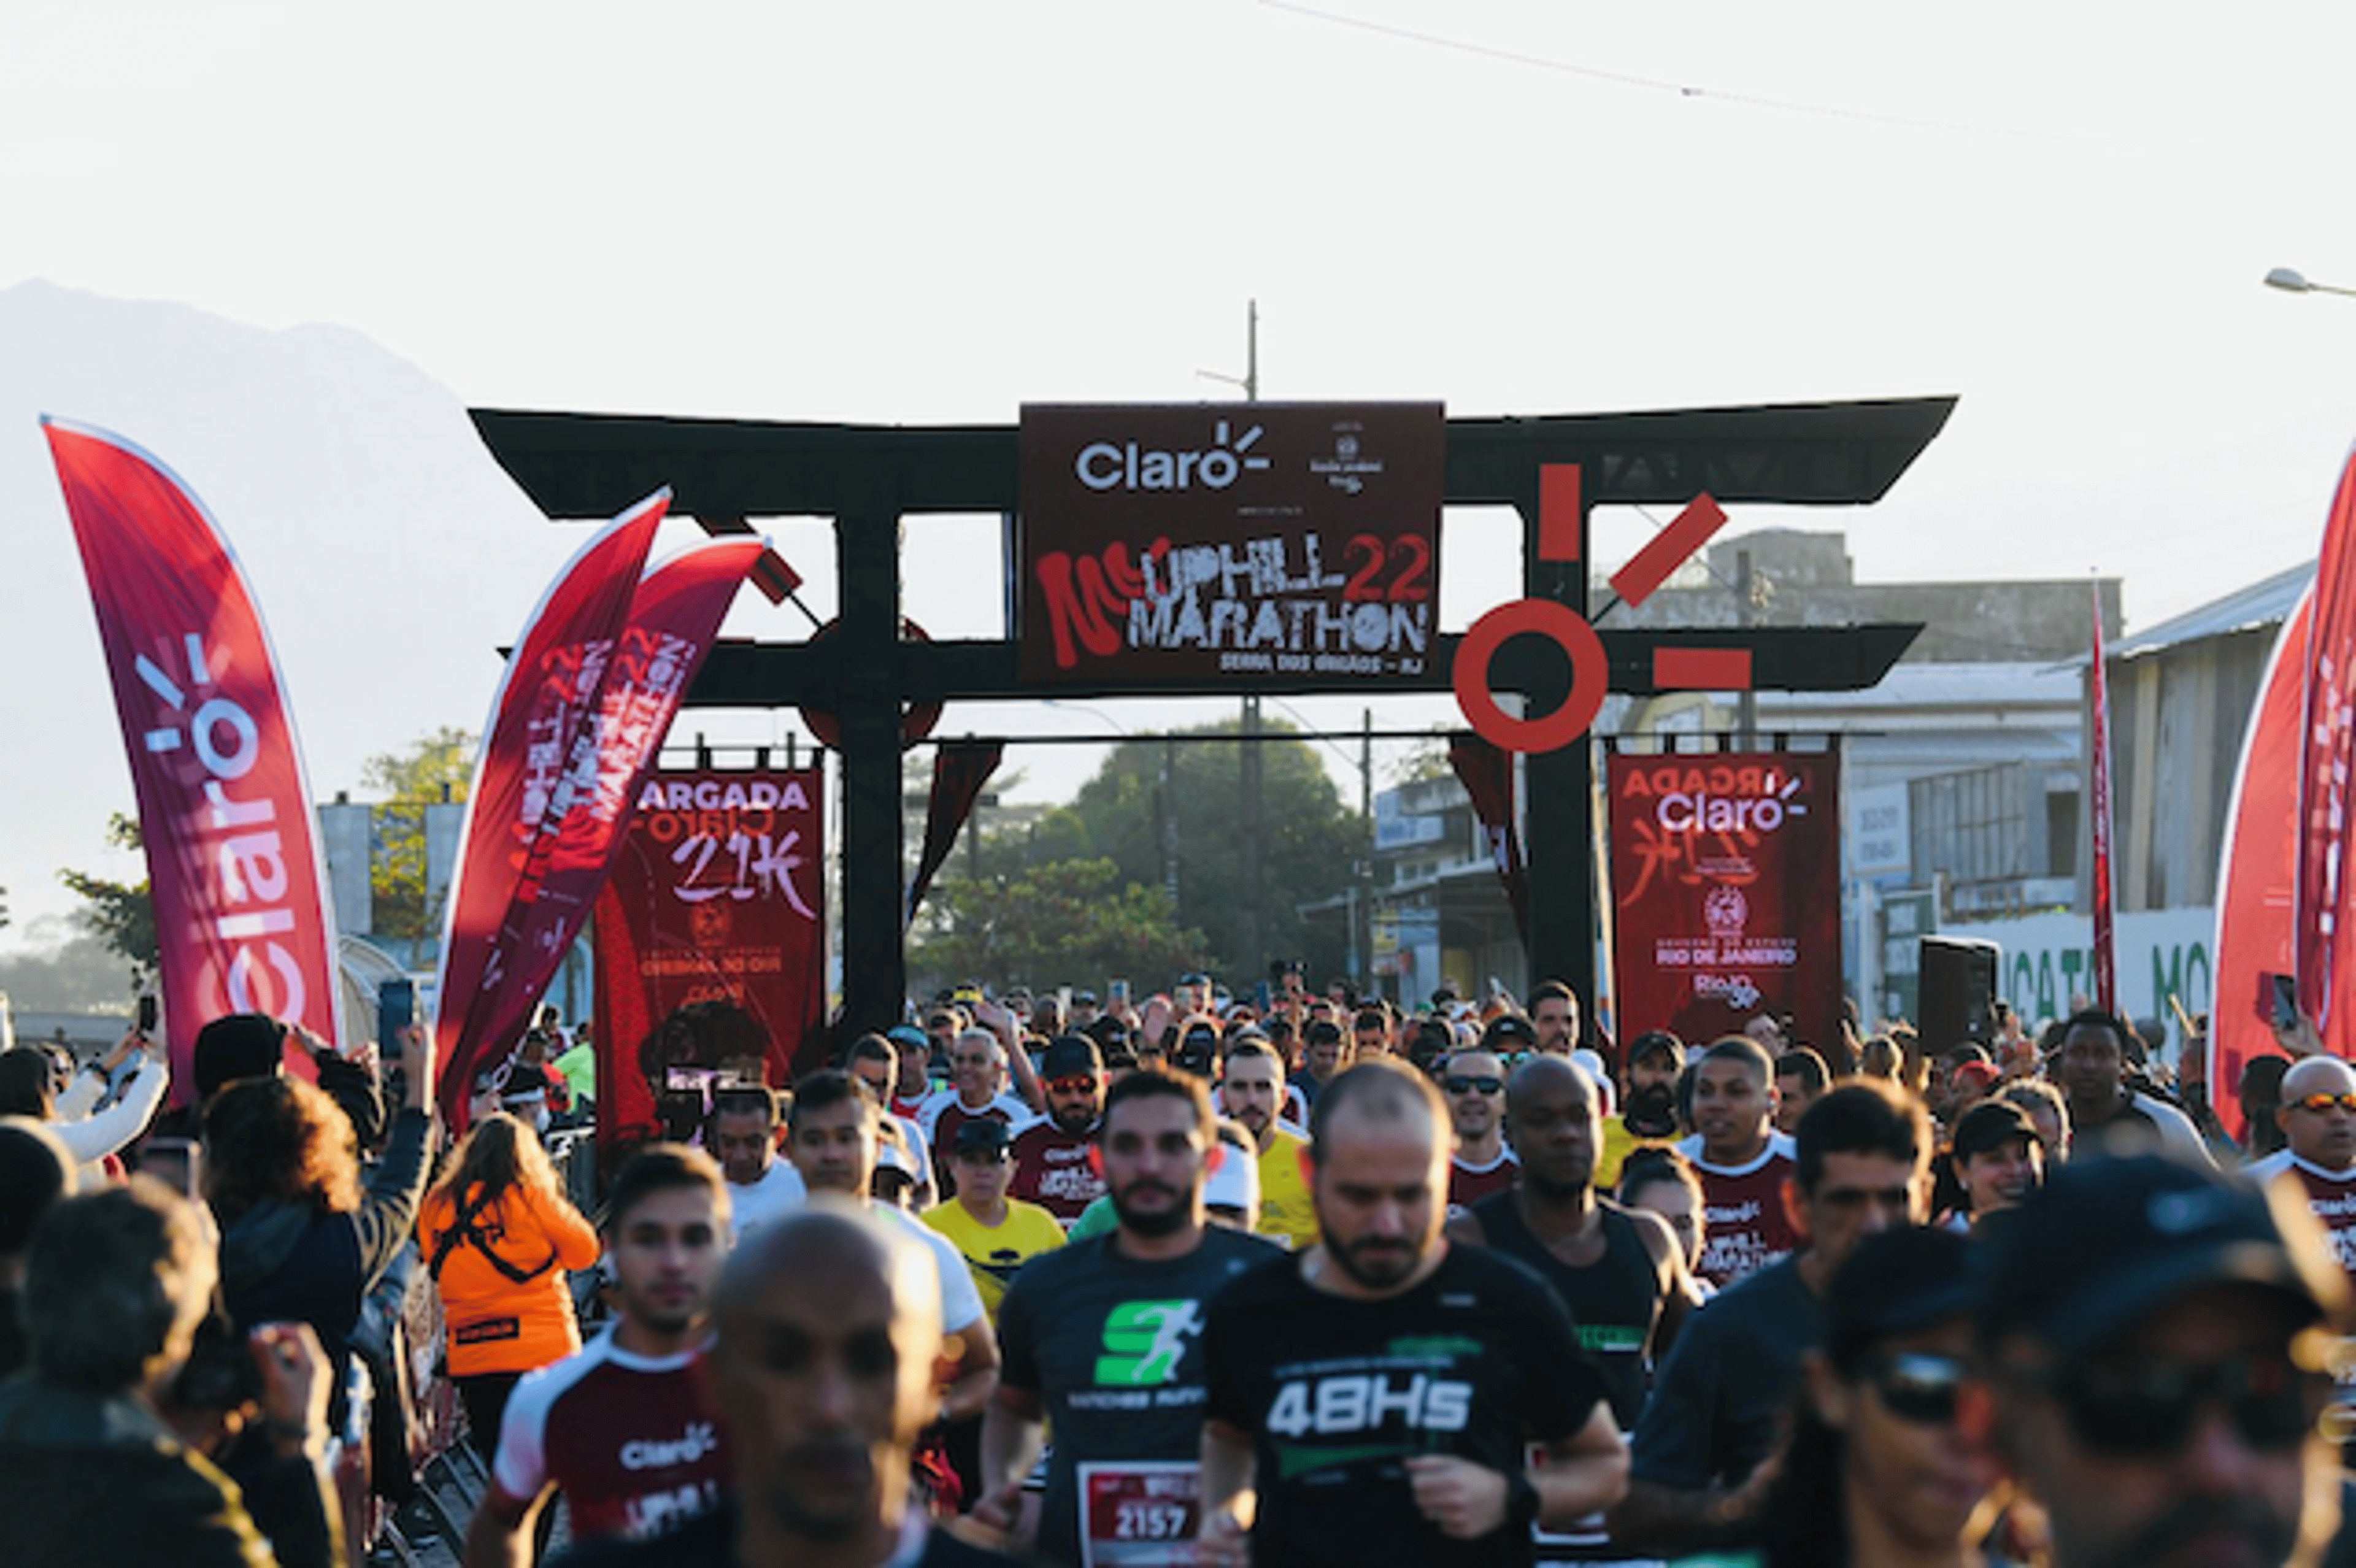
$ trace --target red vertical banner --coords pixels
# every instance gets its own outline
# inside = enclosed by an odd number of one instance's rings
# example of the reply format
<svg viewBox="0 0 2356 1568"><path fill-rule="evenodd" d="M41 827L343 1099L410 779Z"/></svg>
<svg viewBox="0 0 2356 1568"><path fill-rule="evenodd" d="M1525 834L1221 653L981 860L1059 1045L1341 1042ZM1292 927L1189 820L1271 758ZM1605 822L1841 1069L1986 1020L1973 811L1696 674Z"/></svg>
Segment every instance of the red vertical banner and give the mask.
<svg viewBox="0 0 2356 1568"><path fill-rule="evenodd" d="M1762 1012L1791 1017L1802 1042L1818 1043L1837 1037L1842 991L1838 757L1829 753L1618 755L1609 758L1616 1019L1622 1040L1651 1029L1666 1029L1695 1043L1734 1031Z"/></svg>
<svg viewBox="0 0 2356 1568"><path fill-rule="evenodd" d="M2299 836L2297 805L2307 651L2313 608L2312 592L2303 596L2281 630L2251 715L2226 819L2218 881L2218 926L2206 1080L2211 1102L2230 1135L2242 1138L2245 1123L2238 1093L2243 1069L2254 1056L2280 1053L2270 1029L2272 975L2293 975L2297 967L2293 939Z"/></svg>
<svg viewBox="0 0 2356 1568"><path fill-rule="evenodd" d="M196 1031L213 1018L231 1012L265 1011L337 1040L336 936L293 718L252 592L222 536L199 501L159 463L116 436L63 421L43 421L87 574L131 767L154 902L176 1101L193 1093L189 1057ZM307 1072L308 1053L296 1050L289 1061Z"/></svg>
<svg viewBox="0 0 2356 1568"><path fill-rule="evenodd" d="M2351 900L2347 853L2351 769L2356 769L2356 453L2343 466L2320 549L2304 669L2305 688L2297 787L2297 814L2301 830L2297 847L2293 941L2299 1006L2332 1040L2333 1003L2356 933L2356 900Z"/></svg>
<svg viewBox="0 0 2356 1568"><path fill-rule="evenodd" d="M595 908L599 1136L608 1156L654 1136L688 1131L713 1085L733 1081L785 1084L818 1062L827 988L824 941L822 769L749 773L663 771L649 777Z"/></svg>
<svg viewBox="0 0 2356 1568"><path fill-rule="evenodd" d="M2093 974L2095 1005L2105 1011L2116 1012L2114 822L2109 709L2099 586L2095 586L2093 598L2094 613L2090 683L2090 793L2092 815L2092 868Z"/></svg>
<svg viewBox="0 0 2356 1568"><path fill-rule="evenodd" d="M669 498L665 491L624 513L586 543L559 576L529 621L498 688L477 761L445 920L436 1005L442 1107L455 1125L463 1125L469 1083L478 1060L504 1047L519 1031L536 997L519 980L521 926L539 892L551 848L582 777L594 775L594 738L613 650L627 622L648 553Z"/></svg>

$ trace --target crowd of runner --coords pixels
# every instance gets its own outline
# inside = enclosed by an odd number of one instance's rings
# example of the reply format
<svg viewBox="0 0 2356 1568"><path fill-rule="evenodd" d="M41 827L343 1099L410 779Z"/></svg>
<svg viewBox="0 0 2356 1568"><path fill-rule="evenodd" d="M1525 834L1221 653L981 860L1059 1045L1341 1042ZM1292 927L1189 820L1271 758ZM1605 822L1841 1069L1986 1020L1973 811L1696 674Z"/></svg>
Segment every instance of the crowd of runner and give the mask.
<svg viewBox="0 0 2356 1568"><path fill-rule="evenodd" d="M1987 1044L1926 1042L1906 1030L1800 1044L1772 1018L1712 1041L1593 1030L1567 987L1408 1008L1298 983L1243 1002L1192 974L1157 996L948 992L788 1086L713 1080L691 1135L616 1157L584 1213L544 1140L595 1115L594 1053L546 1018L512 1058L477 1079L463 1136L440 1130L432 1045L415 1029L391 1062L241 1014L205 1026L175 1110L163 1051L136 1033L86 1066L32 1047L0 1058L0 1561L328 1564L363 1554L337 1483L364 1449L388 1499L412 1485L405 1391L423 1369L452 1384L487 1480L463 1541L469 1568L544 1560L562 1505L562 1562L598 1563L1083 1564L1658 1563L2161 1564L2342 1562L2340 1445L2356 1425L2335 1394L2356 1264L2356 1072L2301 1025L2241 1082L2242 1143L2124 1019L2083 1010L2031 1036L2008 1015ZM407 1346L398 1329L420 1298L438 1309L440 1345Z"/></svg>

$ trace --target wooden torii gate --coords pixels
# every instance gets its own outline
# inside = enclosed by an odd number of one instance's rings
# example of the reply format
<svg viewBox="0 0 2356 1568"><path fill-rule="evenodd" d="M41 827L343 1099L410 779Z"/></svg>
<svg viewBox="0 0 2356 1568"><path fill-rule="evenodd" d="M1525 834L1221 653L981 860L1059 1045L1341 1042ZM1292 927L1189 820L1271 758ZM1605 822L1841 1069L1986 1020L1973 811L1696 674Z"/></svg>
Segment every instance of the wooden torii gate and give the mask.
<svg viewBox="0 0 2356 1568"><path fill-rule="evenodd" d="M686 700L692 707L819 707L837 715L844 792L841 906L845 1025L877 1030L899 1019L906 988L903 943L902 717L905 705L931 702L1160 696L1383 694L1450 690L1457 638L1439 636L1420 677L1351 682L1262 675L1188 685L1025 687L1012 640L911 642L901 636L901 519L909 514L1019 512L1018 427L839 425L475 410L471 417L497 460L552 519L605 519L664 485L675 491L674 509L717 531L740 531L751 517L794 515L832 518L841 604L833 635L802 644L721 645ZM1865 505L1881 497L1945 424L1952 397L1589 415L1448 419L1444 502L1514 507L1524 523L1524 592L1589 616L1589 512L1597 504L1682 506L1705 491L1723 504ZM1591 1000L1596 929L1590 839L1591 749L1580 742L1527 758L1528 949L1532 976L1561 978ZM1858 690L1876 685L1922 629L1919 624L1874 624L1839 628L1599 629L1616 694L1656 692L1654 653L1661 649L1748 649L1754 690ZM1525 693L1535 714L1560 702L1570 688L1568 658L1526 636L1507 643L1491 667L1492 687ZM1577 550L1538 548L1541 470L1566 464L1581 469Z"/></svg>

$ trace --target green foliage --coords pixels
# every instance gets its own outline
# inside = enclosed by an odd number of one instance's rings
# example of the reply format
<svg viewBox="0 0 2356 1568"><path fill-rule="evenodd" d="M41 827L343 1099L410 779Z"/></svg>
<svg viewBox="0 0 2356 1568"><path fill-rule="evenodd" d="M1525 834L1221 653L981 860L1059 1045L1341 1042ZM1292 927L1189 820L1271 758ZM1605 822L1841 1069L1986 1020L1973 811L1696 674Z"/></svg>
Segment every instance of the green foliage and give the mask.
<svg viewBox="0 0 2356 1568"><path fill-rule="evenodd" d="M68 888L86 901L75 914L76 923L114 955L131 962L133 987L145 986L155 975L158 965L159 944L149 880L144 879L135 884L123 883L67 869L59 875ZM116 848L137 851L145 847L137 819L116 813L110 819L106 840Z"/></svg>
<svg viewBox="0 0 2356 1568"><path fill-rule="evenodd" d="M1018 979L1046 986L1068 981L1099 986L1107 976L1176 974L1204 963L1208 950L1202 933L1179 926L1163 888L1126 880L1111 859L1055 859L981 882L944 876L928 894L918 930L912 934L911 969L937 985L979 975L1001 985Z"/></svg>
<svg viewBox="0 0 2356 1568"><path fill-rule="evenodd" d="M400 751L370 756L362 767L362 786L386 797L374 810L376 850L371 868L372 928L379 937L414 942L437 934L443 913L438 902L426 899L426 809L429 805L467 798L477 739L463 729L444 726Z"/></svg>
<svg viewBox="0 0 2356 1568"><path fill-rule="evenodd" d="M1033 869L1076 861L1109 860L1123 888L1151 891L1167 903L1163 814L1172 814L1177 872L1173 924L1201 935L1195 955L1241 991L1260 976L1271 957L1302 957L1314 974L1337 973L1345 962L1349 934L1338 912L1303 917L1300 907L1342 895L1351 884L1355 859L1366 852L1370 828L1344 805L1333 782L1307 741L1287 738L1260 742L1263 853L1258 951L1248 952L1244 921L1240 746L1227 743L1186 745L1181 732L1178 745L1146 737L1119 744L1069 805L1052 809L1013 832L991 832L986 813L981 860L985 879L1011 881ZM1113 974L1166 986L1185 966L1138 965L1098 970L1073 959L1020 972L969 965L951 977L1098 985ZM1236 731L1233 720L1192 733ZM937 891L926 907L937 919Z"/></svg>

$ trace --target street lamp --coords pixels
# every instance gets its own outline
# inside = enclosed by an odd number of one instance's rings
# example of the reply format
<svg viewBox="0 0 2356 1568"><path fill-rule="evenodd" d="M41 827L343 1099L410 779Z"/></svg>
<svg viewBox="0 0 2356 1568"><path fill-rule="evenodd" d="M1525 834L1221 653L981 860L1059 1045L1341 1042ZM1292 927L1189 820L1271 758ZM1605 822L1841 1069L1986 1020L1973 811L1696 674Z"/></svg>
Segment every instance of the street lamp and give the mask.
<svg viewBox="0 0 2356 1568"><path fill-rule="evenodd" d="M2356 289L2312 282L2296 269L2277 266L2265 275L2264 282L2266 286L2287 292L2303 293L2315 292L2356 296Z"/></svg>

